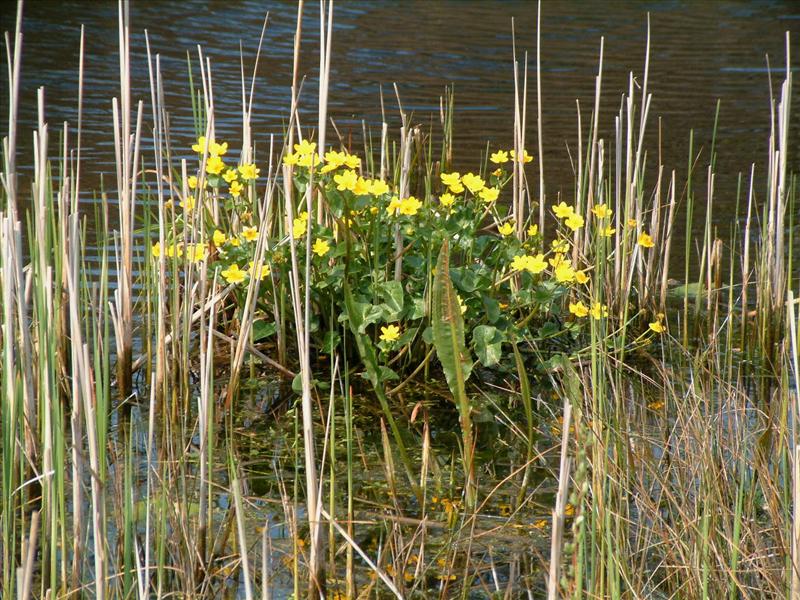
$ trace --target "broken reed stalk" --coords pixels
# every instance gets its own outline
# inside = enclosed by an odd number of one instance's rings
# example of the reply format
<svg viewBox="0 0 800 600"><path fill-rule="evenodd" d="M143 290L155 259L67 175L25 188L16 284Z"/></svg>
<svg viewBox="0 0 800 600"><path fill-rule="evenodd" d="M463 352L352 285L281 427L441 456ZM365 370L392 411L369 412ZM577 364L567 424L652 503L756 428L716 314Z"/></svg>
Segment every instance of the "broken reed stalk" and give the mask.
<svg viewBox="0 0 800 600"><path fill-rule="evenodd" d="M550 563L548 574L547 585L548 600L556 600L559 596L559 580L561 557L561 552L564 530L565 511L568 497L569 477L571 461L569 457L569 434L571 421L572 409L569 399L565 398L563 409L563 418L558 487L555 504L552 514L552 525Z"/></svg>
<svg viewBox="0 0 800 600"><path fill-rule="evenodd" d="M515 158L513 162L512 212L517 240L522 241L526 215L524 206L527 188L524 169L524 158L527 100L528 54L524 53L522 97L520 99L519 78L519 67L516 50L516 40L513 17L512 20L512 53L514 72L514 129L513 133Z"/></svg>
<svg viewBox="0 0 800 600"><path fill-rule="evenodd" d="M537 125L538 147L539 181L539 231L544 233L545 227L545 207L546 203L543 158L544 158L543 143L542 99L541 84L541 0L538 0L537 5L536 40L537 48L536 52L537 86Z"/></svg>
<svg viewBox="0 0 800 600"><path fill-rule="evenodd" d="M139 138L143 105L139 103L135 134L132 140L131 135L129 26L129 1L119 0L119 14L118 19L119 47L120 99L113 98L114 143L116 162L117 195L120 229L120 254L117 254L118 288L115 292L113 316L117 354L117 382L120 399L125 400L132 392L131 366L132 362L133 327L132 317L133 235L136 195L136 172L139 155Z"/></svg>
<svg viewBox="0 0 800 600"><path fill-rule="evenodd" d="M306 508L310 532L308 588L309 596L319 596L322 584L320 568L321 542L318 503L317 493L318 487L311 389L310 355L308 330L310 323L310 287L309 283L310 244L306 244L306 274L304 279L305 301L301 300L301 290L297 250L293 233L294 211L292 176L292 166L283 164L284 188L284 204L291 259L291 268L289 284L295 323L302 391L301 407L306 481ZM303 8L303 0L298 3L297 23L294 42L294 49L290 120L288 130L288 152L292 151L295 125L298 119L298 80ZM313 186L310 182L305 195L306 209L308 213L306 236L310 238L311 223L315 220L311 204L311 193Z"/></svg>

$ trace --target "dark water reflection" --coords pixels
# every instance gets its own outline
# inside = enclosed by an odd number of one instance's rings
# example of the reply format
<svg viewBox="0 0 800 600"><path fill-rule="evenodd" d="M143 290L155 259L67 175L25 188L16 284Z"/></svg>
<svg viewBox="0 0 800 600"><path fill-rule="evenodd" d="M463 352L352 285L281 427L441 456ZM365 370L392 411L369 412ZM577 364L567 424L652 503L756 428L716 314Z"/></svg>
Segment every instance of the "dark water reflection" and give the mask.
<svg viewBox="0 0 800 600"><path fill-rule="evenodd" d="M686 171L689 129L694 127L698 147L709 148L717 98L721 100L715 218L724 227L733 210L737 174L755 162L763 177L769 129L769 75L764 56L769 53L774 83L782 80L786 30L795 30L795 57L800 5L792 1L730 2L686 2L659 0L644 2L544 2L542 22L542 87L544 107L545 172L548 195L572 195L573 178L570 154L577 154L576 99L580 99L584 128L589 122L601 35L605 36L604 93L601 108L602 137L613 138L613 120L631 71L641 79L645 52L647 13L651 13L652 43L650 88L652 97L648 164L655 165L660 134L661 159L667 170L678 168L680 180ZM395 137L398 120L392 84L397 83L405 109L413 111L417 122L437 122L439 101L446 84L455 85L457 110L455 118L456 161L462 168L475 168L487 141L494 147L510 145L513 120L513 85L511 55L511 16L515 17L519 49L535 52L536 2L453 1L370 2L350 0L336 4L329 111L343 136L360 135L362 118L378 132L381 119L380 88L384 91L387 112ZM270 22L259 67L254 108L255 142L265 151L269 133L280 133L288 114L295 4L287 1L135 0L131 4L134 99L150 101L143 29L148 30L152 51L160 54L174 147L188 149L193 133L186 60L189 53L196 69L198 43L211 60L217 113L217 137L236 140L241 118L240 39L244 50L246 73L250 74L265 12L270 10ZM84 146L86 187L98 187L100 172L114 179L111 98L118 93L117 2L28 0L25 12L19 164L32 164L31 128L35 125L36 87L46 86L47 119L56 130L65 119L76 125L78 47L80 23L86 26L86 62ZM304 93L309 109L315 106L316 48L318 40L318 3L309 1L304 26ZM529 92L528 145L535 150L535 87ZM14 2L2 0L2 30L13 30ZM3 115L7 104L7 79L3 75ZM795 140L800 111L793 111ZM797 171L797 152L789 160ZM309 111L305 124L316 124Z"/></svg>

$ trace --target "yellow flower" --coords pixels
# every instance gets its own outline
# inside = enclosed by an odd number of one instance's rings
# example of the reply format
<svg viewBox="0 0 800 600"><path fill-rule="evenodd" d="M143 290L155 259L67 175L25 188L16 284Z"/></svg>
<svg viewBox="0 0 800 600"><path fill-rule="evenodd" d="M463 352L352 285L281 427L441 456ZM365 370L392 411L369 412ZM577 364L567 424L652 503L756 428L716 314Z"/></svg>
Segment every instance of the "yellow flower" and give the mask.
<svg viewBox="0 0 800 600"><path fill-rule="evenodd" d="M498 231L503 237L510 235L514 230L514 226L510 222L506 222L498 227Z"/></svg>
<svg viewBox="0 0 800 600"><path fill-rule="evenodd" d="M228 238L228 242L231 246L236 247L240 247L241 243L238 237L234 236L230 236L232 237Z"/></svg>
<svg viewBox="0 0 800 600"><path fill-rule="evenodd" d="M502 176L503 172L503 169L499 167L498 168L494 170L491 174L496 177L498 177Z"/></svg>
<svg viewBox="0 0 800 600"><path fill-rule="evenodd" d="M351 169L355 169L361 166L361 159L355 155L349 154L345 156L344 165Z"/></svg>
<svg viewBox="0 0 800 600"><path fill-rule="evenodd" d="M389 205L387 207L387 214L391 215L395 215L399 209L402 203L398 196L393 196L390 201Z"/></svg>
<svg viewBox="0 0 800 600"><path fill-rule="evenodd" d="M455 183L455 184L448 186L448 190L452 193L456 194L460 194L464 192L464 186L459 182Z"/></svg>
<svg viewBox="0 0 800 600"><path fill-rule="evenodd" d="M566 219L570 217L574 214L573 208L562 201L559 205L553 205L552 209L557 218Z"/></svg>
<svg viewBox="0 0 800 600"><path fill-rule="evenodd" d="M307 220L299 217L294 219L293 223L292 234L294 239L298 239L302 237L306 234L307 228Z"/></svg>
<svg viewBox="0 0 800 600"><path fill-rule="evenodd" d="M538 226L537 224L533 224L531 225L530 225L527 231L528 236L531 237L536 236L538 233Z"/></svg>
<svg viewBox="0 0 800 600"><path fill-rule="evenodd" d="M217 143L212 139L209 144L209 152L211 156L222 156L227 152L228 146L227 142L223 142L221 145Z"/></svg>
<svg viewBox="0 0 800 600"><path fill-rule="evenodd" d="M362 177L358 177L355 185L352 190L353 194L359 196L368 194L370 190L369 182Z"/></svg>
<svg viewBox="0 0 800 600"><path fill-rule="evenodd" d="M586 273L582 271L578 271L577 273L576 271L575 278L576 282L580 284L584 284L588 282L590 278L586 274Z"/></svg>
<svg viewBox="0 0 800 600"><path fill-rule="evenodd" d="M316 143L311 143L306 140L301 140L300 143L294 145L294 149L296 153L302 156L311 154L315 152L316 148Z"/></svg>
<svg viewBox="0 0 800 600"><path fill-rule="evenodd" d="M248 163L250 164L245 164L238 167L238 171L245 180L256 180L261 170L253 163Z"/></svg>
<svg viewBox="0 0 800 600"><path fill-rule="evenodd" d="M171 258L176 256L181 258L183 255L183 244L171 244L166 250L166 256Z"/></svg>
<svg viewBox="0 0 800 600"><path fill-rule="evenodd" d="M208 249L206 244L202 243L196 243L187 247L187 257L190 262L199 262L205 259L208 255L207 251Z"/></svg>
<svg viewBox="0 0 800 600"><path fill-rule="evenodd" d="M254 226L250 227L246 226L243 228L242 235L246 241L255 241L258 237L258 229Z"/></svg>
<svg viewBox="0 0 800 600"><path fill-rule="evenodd" d="M351 191L354 189L358 181L358 177L356 171L349 169L334 176L334 181L337 185L337 190L342 191L346 190Z"/></svg>
<svg viewBox="0 0 800 600"><path fill-rule="evenodd" d="M248 274L247 272L240 269L236 263L230 265L227 270L223 270L221 274L226 280L229 283L235 284L244 281Z"/></svg>
<svg viewBox="0 0 800 600"><path fill-rule="evenodd" d="M566 253L569 249L569 244L567 240L562 239L558 239L551 242L551 246L552 250L556 253Z"/></svg>
<svg viewBox="0 0 800 600"><path fill-rule="evenodd" d="M201 154L205 151L206 143L206 136L200 136L195 144L192 145L192 150L197 153L201 153Z"/></svg>
<svg viewBox="0 0 800 600"><path fill-rule="evenodd" d="M555 269L554 274L557 282L562 283L569 283L575 280L575 271L572 266L568 261L561 261Z"/></svg>
<svg viewBox="0 0 800 600"><path fill-rule="evenodd" d="M312 251L316 254L321 257L328 253L330 249L329 243L325 240L318 238L314 243L312 247Z"/></svg>
<svg viewBox="0 0 800 600"><path fill-rule="evenodd" d="M223 175L224 181L229 184L238 179L238 174L237 169L233 168L228 168Z"/></svg>
<svg viewBox="0 0 800 600"><path fill-rule="evenodd" d="M560 265L565 262L564 254L556 252L553 257L549 259L549 263L553 268L557 268Z"/></svg>
<svg viewBox="0 0 800 600"><path fill-rule="evenodd" d="M598 204L591 208L593 214L599 219L608 218L612 217L613 211L605 204Z"/></svg>
<svg viewBox="0 0 800 600"><path fill-rule="evenodd" d="M489 187L491 188L484 188L480 190L479 195L482 200L487 203L493 202L498 199L499 193L499 188Z"/></svg>
<svg viewBox="0 0 800 600"><path fill-rule="evenodd" d="M526 270L527 265L529 257L525 255L516 255L512 260L511 265L511 269L515 271L521 271Z"/></svg>
<svg viewBox="0 0 800 600"><path fill-rule="evenodd" d="M309 154L305 154L299 155L297 162L298 166L309 168L313 166L317 166L321 161L320 157L315 153L311 153Z"/></svg>
<svg viewBox="0 0 800 600"><path fill-rule="evenodd" d="M461 181L463 184L471 193L476 194L484 188L485 184L484 180L481 177L470 172L461 177Z"/></svg>
<svg viewBox="0 0 800 600"><path fill-rule="evenodd" d="M457 295L457 299L459 304L460 310L461 315L465 314L467 310L467 306L464 302L460 295Z"/></svg>
<svg viewBox="0 0 800 600"><path fill-rule="evenodd" d="M258 278L262 280L268 277L270 273L270 266L265 264L261 266L260 271ZM255 265L254 261L249 261L249 267L247 272L250 277L255 277Z"/></svg>
<svg viewBox="0 0 800 600"><path fill-rule="evenodd" d="M380 196L385 194L390 191L388 184L382 180L374 179L376 180L368 180L368 191L371 195L376 196Z"/></svg>
<svg viewBox="0 0 800 600"><path fill-rule="evenodd" d="M627 221L627 226L630 228L635 228L637 225L637 221L634 219L632 218Z"/></svg>
<svg viewBox="0 0 800 600"><path fill-rule="evenodd" d="M235 198L239 197L244 186L238 181L234 181L230 183L229 191L231 196Z"/></svg>
<svg viewBox="0 0 800 600"><path fill-rule="evenodd" d="M445 207L449 207L453 205L455 201L455 197L449 193L445 193L440 196L439 199L440 204Z"/></svg>
<svg viewBox="0 0 800 600"><path fill-rule="evenodd" d="M325 154L325 163L331 165L335 165L340 168L344 163L344 161L347 156L344 152L340 152L336 150L330 149Z"/></svg>
<svg viewBox="0 0 800 600"><path fill-rule="evenodd" d="M289 166L298 165L299 155L297 154L293 154L289 153L284 156L283 160L283 164Z"/></svg>
<svg viewBox="0 0 800 600"><path fill-rule="evenodd" d="M198 178L195 176L189 176L187 179L187 184L189 188L193 190L197 188L198 182ZM204 187L208 187L208 181L204 179Z"/></svg>
<svg viewBox="0 0 800 600"><path fill-rule="evenodd" d="M512 270L519 271L525 270L533 274L539 273L545 270L547 264L544 258L544 255L540 253L534 256L530 255L521 255L515 256L512 260L511 266Z"/></svg>
<svg viewBox="0 0 800 600"><path fill-rule="evenodd" d="M326 173L336 169L344 164L346 159L346 153L332 150L331 150L325 153L324 158L326 165L321 170L322 173Z"/></svg>
<svg viewBox="0 0 800 600"><path fill-rule="evenodd" d="M152 246L151 251L151 256L154 258L159 258L161 255L161 247L160 242L157 242Z"/></svg>
<svg viewBox="0 0 800 600"><path fill-rule="evenodd" d="M215 246L220 247L225 243L226 237L224 233L217 228L212 235L212 240Z"/></svg>
<svg viewBox="0 0 800 600"><path fill-rule="evenodd" d="M379 337L380 340L388 342L393 342L400 338L400 328L395 325L389 325L381 328L381 334Z"/></svg>
<svg viewBox="0 0 800 600"><path fill-rule="evenodd" d="M419 209L422 207L422 202L417 199L413 195L400 201L399 212L402 215L413 216L417 214Z"/></svg>
<svg viewBox="0 0 800 600"><path fill-rule="evenodd" d="M654 322L652 322L648 324L649 329L655 333L660 334L665 333L666 329L663 324L658 321Z"/></svg>
<svg viewBox="0 0 800 600"><path fill-rule="evenodd" d="M190 212L194 208L195 204L195 198L192 196L187 196L186 198L180 201L179 206L183 208L186 212Z"/></svg>
<svg viewBox="0 0 800 600"><path fill-rule="evenodd" d="M524 163L528 163L532 161L533 157L529 155L526 149L523 149L523 153L522 162ZM509 152L511 159L514 160L516 159L515 151L513 149L509 151Z"/></svg>
<svg viewBox="0 0 800 600"><path fill-rule="evenodd" d="M593 318L597 320L608 316L607 305L596 302L592 304L590 311Z"/></svg>
<svg viewBox="0 0 800 600"><path fill-rule="evenodd" d="M604 237L611 237L615 234L616 230L617 229L609 225L601 232Z"/></svg>
<svg viewBox="0 0 800 600"><path fill-rule="evenodd" d="M638 242L639 245L645 248L651 248L655 246L653 239L647 232L643 232L639 235Z"/></svg>
<svg viewBox="0 0 800 600"><path fill-rule="evenodd" d="M208 151L210 156L215 157L222 156L227 152L228 146L226 142L218 145L213 138L208 140ZM206 136L199 136L197 143L192 145L192 150L200 154L204 153L206 149Z"/></svg>
<svg viewBox="0 0 800 600"><path fill-rule="evenodd" d="M207 161L206 166L206 170L209 174L218 175L222 172L225 167L225 165L221 158L217 156L211 156Z"/></svg>
<svg viewBox="0 0 800 600"><path fill-rule="evenodd" d="M536 255L529 258L531 259L528 261L527 270L534 274L539 273L545 270L547 265L544 254L540 253Z"/></svg>
<svg viewBox="0 0 800 600"><path fill-rule="evenodd" d="M440 176L441 180L446 186L451 187L459 184L460 178L460 174L457 172L450 173L442 173Z"/></svg>
<svg viewBox="0 0 800 600"><path fill-rule="evenodd" d="M584 221L583 217L573 212L564 222L571 230L576 231L584 226Z"/></svg>
<svg viewBox="0 0 800 600"><path fill-rule="evenodd" d="M586 317L589 313L589 308L580 301L576 303L569 303L569 312L577 317L581 318Z"/></svg>
<svg viewBox="0 0 800 600"><path fill-rule="evenodd" d="M490 155L490 161L496 164L501 164L505 163L509 160L509 156L507 152L502 150L500 150Z"/></svg>

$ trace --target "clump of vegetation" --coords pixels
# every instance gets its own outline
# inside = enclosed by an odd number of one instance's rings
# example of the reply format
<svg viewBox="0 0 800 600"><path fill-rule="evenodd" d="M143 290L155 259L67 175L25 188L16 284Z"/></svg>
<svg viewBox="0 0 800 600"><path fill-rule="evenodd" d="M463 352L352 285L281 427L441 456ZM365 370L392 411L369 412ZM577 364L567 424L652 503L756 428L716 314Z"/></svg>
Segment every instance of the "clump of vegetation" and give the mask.
<svg viewBox="0 0 800 600"><path fill-rule="evenodd" d="M488 148L467 173L453 171L453 98L443 102L440 139L412 124L404 112L396 145L384 125L378 148L365 138L362 149L325 138L331 5L322 3L319 120L316 128L299 128L296 66L288 131L262 157L251 140L246 102L240 152L216 136L210 81L200 55L201 88L191 97L197 138L190 159L170 148L157 61L150 55L153 157L140 156L144 104L132 121L127 15L120 13L121 99L115 105L118 231L110 232L106 194L97 217L101 268L90 267L80 208L80 155L71 160L71 133L65 129L60 158L50 163L46 115L40 113L27 236L23 236L15 141L20 32L8 40L11 131L5 140L0 217L0 292L2 296L2 584L9 597L67 597L76 592L105 597L197 596L394 597L786 597L800 593L798 402L800 375L793 257L796 179L787 169L791 67L775 103L767 182L740 179L738 207L726 244L711 222L716 155L697 152L690 135L688 172L658 170L657 182L645 182L645 136L649 107L646 70L639 108L632 82L616 121L613 156L598 133L602 61L588 134L580 127L574 197L547 197L541 153L526 149L524 109L514 111L514 148ZM708 188L703 239L691 240L698 173L706 173ZM686 212L683 273L670 272L678 210ZM527 90L516 85L517 107L527 101Z"/></svg>

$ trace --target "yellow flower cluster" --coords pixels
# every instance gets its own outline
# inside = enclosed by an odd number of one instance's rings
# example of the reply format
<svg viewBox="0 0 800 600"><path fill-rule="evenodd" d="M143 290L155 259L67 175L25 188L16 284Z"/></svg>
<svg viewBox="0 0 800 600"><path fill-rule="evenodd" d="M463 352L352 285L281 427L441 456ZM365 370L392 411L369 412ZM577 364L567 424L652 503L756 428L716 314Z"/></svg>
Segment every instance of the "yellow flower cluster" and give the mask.
<svg viewBox="0 0 800 600"><path fill-rule="evenodd" d="M579 318L583 318L591 315L593 319L598 320L608 316L608 312L607 305L595 302L590 306L585 305L580 299L578 302L569 304L569 312Z"/></svg>
<svg viewBox="0 0 800 600"><path fill-rule="evenodd" d="M347 167L349 169L356 169L360 167L361 161L359 157L350 154L346 152L342 152L331 150L325 153L324 158L325 164L320 171L322 173L327 173L335 170L343 166Z"/></svg>
<svg viewBox="0 0 800 600"><path fill-rule="evenodd" d="M322 161L316 152L316 144L307 140L301 140L300 143L294 145L295 152L290 154L285 155L283 161L284 165L292 166L296 165L302 167L310 168L316 166Z"/></svg>
<svg viewBox="0 0 800 600"><path fill-rule="evenodd" d="M342 191L349 191L358 196L371 195L378 197L387 193L391 190L385 181L378 179L366 179L358 175L356 171L352 169L347 169L338 174L334 175L334 181L337 185L337 190Z"/></svg>
<svg viewBox="0 0 800 600"><path fill-rule="evenodd" d="M221 144L217 143L213 138L207 140L206 136L200 136L195 144L192 145L192 150L199 154L204 154L207 148L210 157L220 157L227 153L228 145L225 141Z"/></svg>
<svg viewBox="0 0 800 600"><path fill-rule="evenodd" d="M518 255L513 258L511 264L512 271L527 271L533 274L539 273L545 270L547 266L547 262L545 260L544 254L540 253L536 255Z"/></svg>
<svg viewBox="0 0 800 600"><path fill-rule="evenodd" d="M393 196L387 208L387 214L395 216L398 214L408 216L412 216L416 215L422 206L422 202L413 196L410 196L401 200L397 196Z"/></svg>
<svg viewBox="0 0 800 600"><path fill-rule="evenodd" d="M229 186L229 193L234 198L239 198L244 190L244 183L256 180L261 172L254 163L243 164L234 168L227 168L222 157L227 152L228 146L226 142L219 144L212 139L207 141L202 135L191 148L202 156L208 148L208 157L206 161L206 173L223 179ZM187 186L194 191L198 185L198 178L194 175L187 178ZM211 185L218 186L216 178ZM208 186L207 178L204 182L204 187Z"/></svg>
<svg viewBox="0 0 800 600"><path fill-rule="evenodd" d="M250 261L246 270L241 269L236 263L232 263L228 268L221 271L220 273L225 280L230 284L236 284L244 282L248 277L253 278L257 278L262 280L268 277L271 271L269 265L262 265L258 271L256 270L255 261Z"/></svg>
<svg viewBox="0 0 800 600"><path fill-rule="evenodd" d="M165 248L163 253L166 257L171 258L176 257L181 258L185 255L187 260L192 263L200 262L208 257L208 246L204 243L189 244L185 246L181 243L176 244L172 244ZM162 250L160 242L156 242L151 248L151 256L158 259L162 254Z"/></svg>
<svg viewBox="0 0 800 600"><path fill-rule="evenodd" d="M513 149L508 151L500 150L490 155L490 161L495 164L504 164L510 160L512 161L516 160L515 151ZM530 163L534 158L524 149L522 159L522 163Z"/></svg>
<svg viewBox="0 0 800 600"><path fill-rule="evenodd" d="M292 234L294 239L302 238L305 234L307 229L308 218L308 214L306 211L303 211L294 219L293 223Z"/></svg>
<svg viewBox="0 0 800 600"><path fill-rule="evenodd" d="M448 193L444 194L440 197L440 201L443 205L447 206L451 205L453 200L452 194L458 194L463 193L465 189L472 194L481 198L484 202L489 203L496 201L499 196L500 189L493 187L487 187L483 178L471 172L467 173L462 176L459 172L452 172L450 173L442 173L440 176L442 183L448 188ZM441 199L446 197L445 202Z"/></svg>
<svg viewBox="0 0 800 600"><path fill-rule="evenodd" d="M557 218L564 220L564 224L572 230L576 231L584 226L585 222L583 217L574 212L573 208L562 201L559 205L553 205L552 209Z"/></svg>

